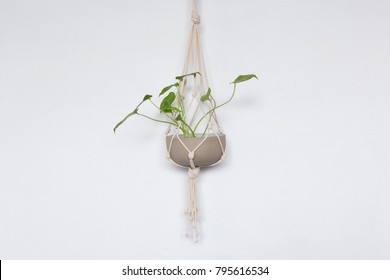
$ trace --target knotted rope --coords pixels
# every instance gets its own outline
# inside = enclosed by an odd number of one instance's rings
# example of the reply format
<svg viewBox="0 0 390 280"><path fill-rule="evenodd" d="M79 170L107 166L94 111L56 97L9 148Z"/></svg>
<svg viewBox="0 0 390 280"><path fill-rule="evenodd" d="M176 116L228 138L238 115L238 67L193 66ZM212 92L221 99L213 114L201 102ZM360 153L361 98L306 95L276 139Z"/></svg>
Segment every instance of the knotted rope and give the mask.
<svg viewBox="0 0 390 280"><path fill-rule="evenodd" d="M188 42L186 53L186 57L183 71L183 75L195 72L202 73L194 77L192 87L186 77L180 82L179 91L187 105L183 118L188 118L188 123L190 127L200 119L199 114L208 112L212 107L211 103L201 101L200 96L206 93L209 87L209 83L206 70L201 44L199 31L200 17L197 7L198 0L192 0L192 11L191 15L192 27ZM178 140L188 153L189 166L188 171L188 206L185 213L189 220L189 225L191 226L195 242L199 242L199 234L198 224L199 214L196 195L196 178L200 171L199 166L196 166L194 161L196 156L197 149L205 142L209 135L214 134L218 139L224 156L225 151L219 136L223 131L219 123L214 111L210 117L204 119L205 131L209 132L204 135L202 141L194 148L189 149L179 136L180 129L176 128L172 130L170 125L166 131L166 135L172 133L173 136L170 141L167 151L167 158L173 162L170 156L171 152L172 144L175 138ZM193 90L191 96L185 96L187 89ZM187 226L186 238L190 238L190 234ZM214 130L213 121L216 125L218 131ZM213 165L219 164L222 159Z"/></svg>
<svg viewBox="0 0 390 280"><path fill-rule="evenodd" d="M200 16L197 10L193 10L192 13L192 17L191 19L194 24L200 24Z"/></svg>
<svg viewBox="0 0 390 280"><path fill-rule="evenodd" d="M196 167L197 168L188 168L188 183L189 187L188 200L188 207L185 213L187 216L191 225L195 242L199 242L199 236L200 234L198 228L198 210L197 206L196 187L196 178L199 174L200 168ZM190 234L188 230L187 229L186 237L190 239Z"/></svg>

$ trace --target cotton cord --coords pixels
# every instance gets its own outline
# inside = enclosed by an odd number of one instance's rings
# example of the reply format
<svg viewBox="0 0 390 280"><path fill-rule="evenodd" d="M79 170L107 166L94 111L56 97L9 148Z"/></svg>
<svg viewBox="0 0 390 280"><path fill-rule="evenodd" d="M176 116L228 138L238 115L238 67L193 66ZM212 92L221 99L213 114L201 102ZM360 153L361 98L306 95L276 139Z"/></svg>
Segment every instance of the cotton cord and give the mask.
<svg viewBox="0 0 390 280"><path fill-rule="evenodd" d="M200 16L197 9L197 0L192 0L192 15L191 19L194 24L200 24Z"/></svg>
<svg viewBox="0 0 390 280"><path fill-rule="evenodd" d="M192 12L192 18L191 18L193 23L196 24L200 24L200 17L198 12L194 10Z"/></svg>
<svg viewBox="0 0 390 280"><path fill-rule="evenodd" d="M188 218L190 226L192 229L193 237L196 243L199 242L199 238L200 234L198 226L198 223L199 213L197 205L196 186L196 178L199 174L200 170L200 168L194 168L190 167L192 168L188 168L188 188L189 186L188 195L188 205L187 209L185 213ZM187 227L187 230L186 237L190 239L190 233L188 229Z"/></svg>
<svg viewBox="0 0 390 280"><path fill-rule="evenodd" d="M200 113L205 114L211 110L212 106L211 102L202 102L200 99L201 95L205 94L209 87L209 83L202 50L199 32L200 17L197 6L198 0L192 0L192 11L191 15L192 27L187 46L184 66L183 71L183 75L195 72L201 73L201 75L196 75L193 79L193 85L190 84L191 79L184 78L179 84L179 92L183 99L186 100L187 108L186 107L184 118L188 118L190 127L195 123ZM200 234L198 225L199 215L199 211L197 203L196 188L196 179L201 169L195 163L196 153L197 149L203 145L209 136L214 134L218 139L222 153L221 159L213 165L220 163L225 158L225 151L220 136L223 132L222 128L218 121L216 114L212 111L211 116L207 116L203 121L205 124L205 131L207 131L202 140L195 148L189 149L181 139L179 135L181 128L168 126L166 131L166 135L172 135L170 142L167 148L167 158L176 165L179 165L171 159L171 150L174 139L178 140L188 153L189 166L188 171L188 205L185 213L188 219L187 229L185 235L188 239L192 236L195 242L199 242ZM191 116L185 115L191 111ZM213 123L217 124L214 127Z"/></svg>

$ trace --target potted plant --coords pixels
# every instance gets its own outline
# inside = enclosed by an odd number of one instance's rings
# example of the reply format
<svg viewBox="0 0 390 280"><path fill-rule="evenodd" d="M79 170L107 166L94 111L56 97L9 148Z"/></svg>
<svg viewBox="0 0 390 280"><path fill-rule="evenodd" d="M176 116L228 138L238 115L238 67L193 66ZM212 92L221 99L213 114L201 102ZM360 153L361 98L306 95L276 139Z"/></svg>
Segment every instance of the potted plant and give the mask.
<svg viewBox="0 0 390 280"><path fill-rule="evenodd" d="M141 102L127 115L119 122L114 126L114 133L126 121L133 116L140 116L156 122L170 125L166 136L167 158L179 166L188 168L188 184L189 188L188 197L188 207L185 212L189 219L192 228L195 241L199 242L199 237L198 220L199 216L197 204L196 193L195 180L199 173L201 167L205 167L217 164L224 159L226 144L226 137L219 125L216 116L215 111L220 108L231 102L235 95L237 84L256 78L255 74L240 75L232 82L233 88L231 95L224 103L217 104L212 94L210 87L208 87L206 92L200 93L196 91L200 83L200 78L197 84L195 79L202 77L200 72L195 72L176 77L176 82L164 87L158 95L161 100L158 105L152 100L153 96L148 94L144 96ZM159 118L155 118L142 113L140 110L144 103L150 103L159 113ZM184 90L188 84L188 79L193 79L193 91L192 99L188 99L184 94ZM198 103L195 110L188 112L194 104L194 99ZM214 131L213 123L218 124L218 130ZM200 106L203 108L202 115L198 114ZM187 230L186 237L191 237Z"/></svg>
<svg viewBox="0 0 390 280"><path fill-rule="evenodd" d="M210 166L219 162L223 156L226 145L226 136L222 133L207 133L210 128L210 122L214 115L216 110L231 102L235 95L237 84L244 82L257 77L255 74L240 75L232 82L233 88L231 95L224 103L217 104L213 96L210 88L199 98L201 103L209 103L206 111L198 118L196 122L189 121L186 110L185 98L181 91L181 84L187 79L192 77L194 79L202 73L196 72L191 73L176 77L176 82L170 85L164 87L158 95L161 100L158 106L152 99L153 95L146 94L141 102L136 106L134 110L127 115L119 122L114 126L114 133L126 121L133 116L140 116L159 123L167 124L175 129L178 133L166 136L166 144L170 159L180 166L192 168L196 168ZM160 114L160 118L156 118L143 114L140 110L141 106L146 102L150 103ZM200 128L202 123L204 124L201 131Z"/></svg>

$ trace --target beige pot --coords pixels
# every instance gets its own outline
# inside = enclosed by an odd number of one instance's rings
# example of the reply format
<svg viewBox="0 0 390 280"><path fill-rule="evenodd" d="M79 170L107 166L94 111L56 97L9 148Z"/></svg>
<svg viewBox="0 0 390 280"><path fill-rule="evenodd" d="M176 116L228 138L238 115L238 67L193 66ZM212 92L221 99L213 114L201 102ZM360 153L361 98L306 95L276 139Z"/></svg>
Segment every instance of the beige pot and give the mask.
<svg viewBox="0 0 390 280"><path fill-rule="evenodd" d="M172 135L166 136L166 142L167 150L170 154L170 158L176 163L184 167L190 167L190 156L188 150L193 153L193 159L195 167L206 167L215 164L220 161L224 153L226 146L226 138L225 134L218 134L218 138L215 134L209 134L206 139L200 137L190 138L192 137L186 138L182 135ZM187 148L187 149L182 145L184 144ZM200 142L202 144L199 146ZM179 141L178 136L180 139Z"/></svg>

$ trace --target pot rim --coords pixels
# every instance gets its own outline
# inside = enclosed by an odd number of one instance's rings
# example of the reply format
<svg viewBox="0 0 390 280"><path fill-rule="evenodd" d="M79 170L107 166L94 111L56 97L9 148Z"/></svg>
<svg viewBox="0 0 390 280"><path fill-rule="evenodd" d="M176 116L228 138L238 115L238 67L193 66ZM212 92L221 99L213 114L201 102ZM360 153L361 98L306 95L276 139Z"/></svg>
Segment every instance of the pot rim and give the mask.
<svg viewBox="0 0 390 280"><path fill-rule="evenodd" d="M184 134L176 134L166 135L166 137L175 137L173 136L179 137L185 139L200 139L212 137L218 137L225 136L226 138L226 134L222 133L206 133L204 137L202 137L203 133L197 133L196 132L195 137L190 136L188 137L184 137Z"/></svg>

